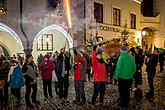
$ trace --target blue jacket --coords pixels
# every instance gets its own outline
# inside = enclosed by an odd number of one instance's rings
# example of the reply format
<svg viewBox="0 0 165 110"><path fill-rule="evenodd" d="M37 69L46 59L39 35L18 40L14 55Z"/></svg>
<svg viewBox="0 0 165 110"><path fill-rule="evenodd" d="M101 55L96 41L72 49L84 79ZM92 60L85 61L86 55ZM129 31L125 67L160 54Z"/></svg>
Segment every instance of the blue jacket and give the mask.
<svg viewBox="0 0 165 110"><path fill-rule="evenodd" d="M12 75L10 77L10 87L13 88L20 88L24 86L24 81L22 71L23 70L19 67L21 66L16 66L18 67L14 68Z"/></svg>

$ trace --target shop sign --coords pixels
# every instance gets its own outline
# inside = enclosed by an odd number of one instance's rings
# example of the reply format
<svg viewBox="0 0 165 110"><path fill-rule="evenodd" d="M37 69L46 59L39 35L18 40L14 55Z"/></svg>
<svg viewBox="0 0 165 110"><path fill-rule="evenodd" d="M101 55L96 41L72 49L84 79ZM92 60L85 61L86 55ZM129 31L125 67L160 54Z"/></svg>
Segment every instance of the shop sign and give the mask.
<svg viewBox="0 0 165 110"><path fill-rule="evenodd" d="M113 27L107 26L99 25L99 29L102 31L108 31L117 32L121 32L121 30L122 29Z"/></svg>
<svg viewBox="0 0 165 110"><path fill-rule="evenodd" d="M105 31L118 32L122 32L122 28L118 28L110 26L107 26L99 25L99 30L101 31ZM133 32L129 32L130 35L135 35L135 33Z"/></svg>

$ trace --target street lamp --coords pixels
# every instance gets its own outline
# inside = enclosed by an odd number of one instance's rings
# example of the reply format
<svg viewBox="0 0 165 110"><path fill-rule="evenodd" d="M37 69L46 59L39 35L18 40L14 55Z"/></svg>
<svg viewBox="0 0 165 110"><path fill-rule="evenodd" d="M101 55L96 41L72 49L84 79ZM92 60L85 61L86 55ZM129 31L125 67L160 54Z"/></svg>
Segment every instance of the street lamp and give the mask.
<svg viewBox="0 0 165 110"><path fill-rule="evenodd" d="M145 36L147 33L144 29L142 32L142 36Z"/></svg>

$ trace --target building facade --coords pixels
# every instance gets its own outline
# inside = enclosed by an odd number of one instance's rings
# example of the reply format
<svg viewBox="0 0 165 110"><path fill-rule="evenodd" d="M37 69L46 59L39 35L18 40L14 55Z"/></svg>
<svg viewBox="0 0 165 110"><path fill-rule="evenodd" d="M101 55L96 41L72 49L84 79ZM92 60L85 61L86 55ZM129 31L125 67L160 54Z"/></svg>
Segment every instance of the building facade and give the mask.
<svg viewBox="0 0 165 110"><path fill-rule="evenodd" d="M142 47L145 50L153 50L155 46L161 48L165 48L165 44L164 39L165 41L164 34L164 30L165 26L164 24L165 20L164 13L164 8L160 9L161 5L162 7L164 6L162 2L160 2L156 1L157 7L158 7L160 12L157 16L153 17L145 17L143 16L141 10L142 6L141 2L144 0L89 0L87 3L87 14L87 21L89 21L87 25L87 30L86 35L88 40L92 38L93 36L97 36L99 39L100 37L105 41L109 39L116 38L121 38L122 34L124 30L128 31L128 42L135 44ZM92 3L92 5L89 4Z"/></svg>
<svg viewBox="0 0 165 110"><path fill-rule="evenodd" d="M67 50L73 47L82 47L89 44L89 40L95 36L99 39L104 41L109 40L113 38L121 38L123 32L128 34L128 41L144 48L145 49L151 49L155 46L164 48L165 44L164 35L165 21L164 12L160 13L157 17L144 17L141 13L141 0L9 0L1 0L4 2L0 2L0 54L4 54L7 56L11 56L15 54L25 55L23 54L32 52L36 60L39 54L44 54L48 52L52 53L59 50L65 46ZM67 17L70 15L70 18ZM69 8L66 7L69 6Z"/></svg>
<svg viewBox="0 0 165 110"><path fill-rule="evenodd" d="M48 52L53 52L58 51L65 46L66 46L67 50L73 47L73 42L70 31L69 32L68 22L66 16L66 11L64 7L66 3L61 0L55 0L57 1L51 0L11 0L6 2L6 0L1 0L4 1L0 3L1 9L1 10L5 8L7 10L3 13L1 13L0 18L0 40L1 54L5 54L5 56L12 56L13 54L22 55L32 52L35 58L36 59L39 54L45 54Z"/></svg>
<svg viewBox="0 0 165 110"><path fill-rule="evenodd" d="M90 12L92 13L87 13L87 16L89 20L90 21L91 18L94 19L93 22L97 21L93 30L89 28L88 27L87 33L87 39L90 39L91 35L94 34L96 34L98 38L102 37L104 41L105 40L106 40L114 38L121 38L122 34L121 34L125 29L128 33L128 41L131 42L138 43L136 44L140 46L142 45L141 26L141 20L140 3L136 2L132 0L92 0L89 2L93 2L93 8L89 8L87 9L88 11L86 12ZM89 24L87 25L93 25L93 23L89 22ZM95 11L91 12L93 11L89 11L93 9ZM93 14L93 16L90 16L90 14ZM91 34L91 30L96 32L92 32ZM89 4L88 2L87 4ZM129 3L129 7L128 5Z"/></svg>

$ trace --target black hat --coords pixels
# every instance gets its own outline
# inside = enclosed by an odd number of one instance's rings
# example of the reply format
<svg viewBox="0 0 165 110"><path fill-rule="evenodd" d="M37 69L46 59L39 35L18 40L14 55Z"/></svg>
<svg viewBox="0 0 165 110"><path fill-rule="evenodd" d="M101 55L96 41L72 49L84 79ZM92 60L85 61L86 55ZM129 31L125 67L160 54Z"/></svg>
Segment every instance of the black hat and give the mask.
<svg viewBox="0 0 165 110"><path fill-rule="evenodd" d="M123 52L127 50L127 47L126 46L122 46L120 49L120 52Z"/></svg>
<svg viewBox="0 0 165 110"><path fill-rule="evenodd" d="M96 51L96 55L101 54L102 54L102 50L100 49L99 49Z"/></svg>
<svg viewBox="0 0 165 110"><path fill-rule="evenodd" d="M129 50L134 53L135 53L135 48L133 47Z"/></svg>
<svg viewBox="0 0 165 110"><path fill-rule="evenodd" d="M32 54L27 54L26 57L26 59L30 59L28 58L32 57Z"/></svg>

